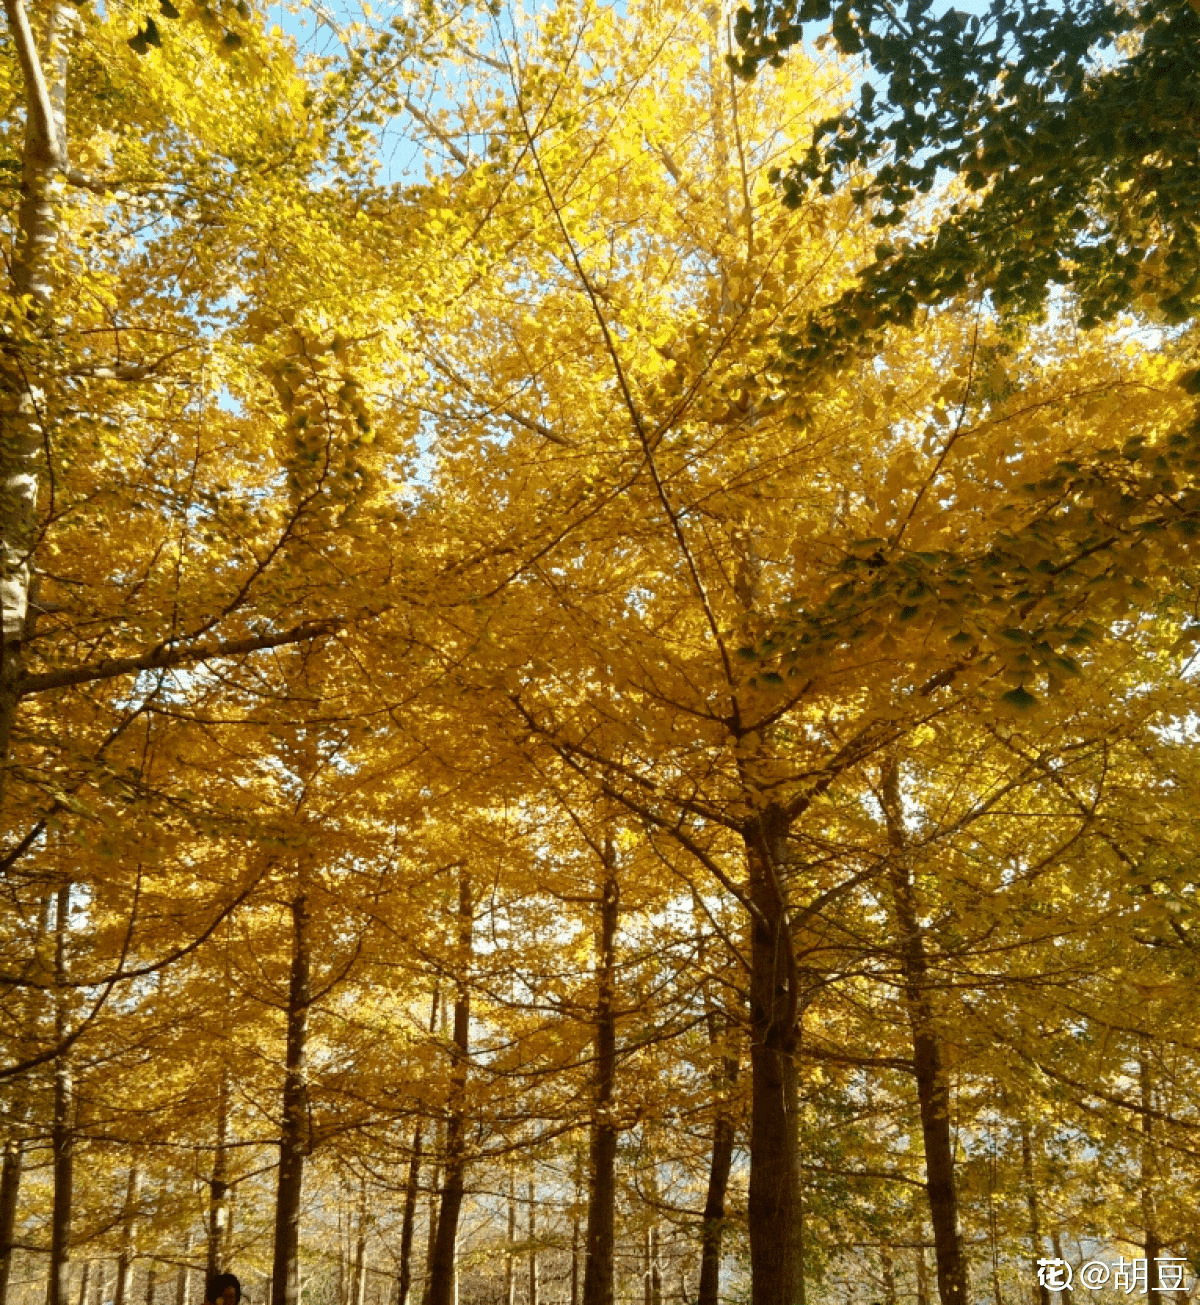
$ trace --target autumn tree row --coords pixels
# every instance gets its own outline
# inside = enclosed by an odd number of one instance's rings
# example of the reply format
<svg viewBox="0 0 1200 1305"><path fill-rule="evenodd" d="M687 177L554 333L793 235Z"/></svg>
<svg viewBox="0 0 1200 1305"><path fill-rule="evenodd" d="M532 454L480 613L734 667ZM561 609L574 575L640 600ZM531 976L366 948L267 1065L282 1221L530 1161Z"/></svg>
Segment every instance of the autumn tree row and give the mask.
<svg viewBox="0 0 1200 1305"><path fill-rule="evenodd" d="M1047 324L1003 315L967 281L889 328L854 296L887 210L877 189L829 185L783 203L775 178L818 121L846 105L854 68L796 58L746 84L730 72L728 14L685 6L564 4L533 19L444 11L320 21L332 44L310 54L248 7L45 9L7 0L4 151L12 166L0 443L3 640L5 1153L0 1185L0 1281L18 1249L49 1264L49 1305L82 1289L70 1263L116 1255L118 1305L136 1257L215 1268L241 1253L269 1279L272 1305L299 1305L306 1241L351 1190L341 1298L362 1305L371 1253L385 1249L399 1305L495 1292L538 1298L537 1256L558 1248L573 1305L606 1305L632 1272L655 1300L670 1244L684 1293L708 1305L747 1275L754 1305L788 1305L849 1279L874 1296L1033 1293L1035 1260L1070 1241L1190 1257L1187 1168L1196 1118L1188 1010L1195 944L1191 871L1195 470L1187 332L1146 311L1085 332L1065 297ZM914 238L975 202L951 189L901 230ZM402 136L419 145L425 175L383 169ZM832 319L838 347L797 345ZM492 1247L504 1273L471 1268Z"/></svg>

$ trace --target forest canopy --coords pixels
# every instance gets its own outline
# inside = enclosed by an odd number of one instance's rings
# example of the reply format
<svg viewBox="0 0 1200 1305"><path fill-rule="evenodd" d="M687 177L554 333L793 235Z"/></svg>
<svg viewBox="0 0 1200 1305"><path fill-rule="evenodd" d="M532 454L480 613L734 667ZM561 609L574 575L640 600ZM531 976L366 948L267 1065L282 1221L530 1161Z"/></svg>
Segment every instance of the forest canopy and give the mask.
<svg viewBox="0 0 1200 1305"><path fill-rule="evenodd" d="M680 0L329 7L7 0L0 54L0 615L0 1305L196 1305L205 1279L232 1270L252 1305L546 1305L1010 1303L1190 1296L1200 1263L1194 1224L1200 1075L1191 1013L1200 978L1196 855L1199 430L1196 411L1195 8L1189 3L996 4L980 14L850 3L732 9Z"/></svg>

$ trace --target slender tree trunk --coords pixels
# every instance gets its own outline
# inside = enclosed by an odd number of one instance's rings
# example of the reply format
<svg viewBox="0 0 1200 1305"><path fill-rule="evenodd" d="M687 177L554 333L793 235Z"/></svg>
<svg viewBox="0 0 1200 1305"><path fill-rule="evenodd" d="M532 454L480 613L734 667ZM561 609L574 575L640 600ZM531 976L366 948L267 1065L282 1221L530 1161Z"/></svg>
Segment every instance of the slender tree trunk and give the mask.
<svg viewBox="0 0 1200 1305"><path fill-rule="evenodd" d="M726 1215L725 1205L734 1147L735 1131L726 1097L736 1083L740 1067L737 1057L726 1050L720 1057L720 1068L713 1071L713 1087L717 1100L709 1174L701 1233L701 1265L696 1305L718 1305L722 1248ZM707 1011L710 1041L717 1050L729 1033L724 1021L714 1008Z"/></svg>
<svg viewBox="0 0 1200 1305"><path fill-rule="evenodd" d="M158 1272L157 1267L153 1262L148 1266L145 1293L145 1305L155 1305L155 1296L158 1285Z"/></svg>
<svg viewBox="0 0 1200 1305"><path fill-rule="evenodd" d="M8 1305L8 1294L11 1271L18 1204L23 1169L25 1141L21 1136L13 1135L6 1139L0 1171L0 1305Z"/></svg>
<svg viewBox="0 0 1200 1305"><path fill-rule="evenodd" d="M73 1204L74 1110L71 1058L69 1050L60 1050L54 1061L53 1114L51 1127L53 1184L50 1269L47 1305L69 1305L71 1230ZM55 1037L60 1046L67 1036L70 1019L70 999L67 987L67 951L69 938L71 886L68 882L58 889L56 904L55 956Z"/></svg>
<svg viewBox="0 0 1200 1305"><path fill-rule="evenodd" d="M347 1287L347 1265L349 1254L348 1244L349 1240L349 1230L344 1226L345 1204L344 1200L339 1200L338 1217L338 1262L337 1297L338 1305L349 1305L349 1293ZM341 1194L344 1199L345 1193L344 1185Z"/></svg>
<svg viewBox="0 0 1200 1305"><path fill-rule="evenodd" d="M85 1260L82 1264L79 1285L77 1295L77 1305L88 1305L89 1295L93 1264L91 1260Z"/></svg>
<svg viewBox="0 0 1200 1305"><path fill-rule="evenodd" d="M412 1145L406 1182L402 1218L398 1273L397 1305L408 1305L411 1288L411 1262L422 1153L422 1127L418 1124L414 1127Z"/></svg>
<svg viewBox="0 0 1200 1305"><path fill-rule="evenodd" d="M136 1161L129 1170L125 1200L122 1216L122 1228L121 1247L117 1263L113 1305L133 1305L133 1281L137 1232L137 1217L140 1198L141 1172Z"/></svg>
<svg viewBox="0 0 1200 1305"><path fill-rule="evenodd" d="M447 1117L444 1174L428 1287L427 1305L453 1305L455 1293L456 1251L459 1217L465 1189L467 1114L466 1090L469 1059L470 996L469 971L473 932L473 902L470 876L464 868L460 876L458 981L454 1012L452 1054L454 1060Z"/></svg>
<svg viewBox="0 0 1200 1305"><path fill-rule="evenodd" d="M433 1260L437 1237L438 1214L443 1176L443 1163L446 1146L446 1119L442 1114L436 1121L434 1133L434 1154L436 1158L431 1178L428 1208L427 1245L425 1263L425 1276L422 1303L428 1305ZM446 1038L449 1024L448 1003L444 996L439 997L439 1026L442 1039Z"/></svg>
<svg viewBox="0 0 1200 1305"><path fill-rule="evenodd" d="M20 65L25 116L21 192L14 256L11 266L11 289L18 301L25 298L32 337L43 336L52 326L54 257L59 235L59 211L66 158L65 106L68 57L67 39L73 18L69 4L60 0L47 6L42 53L38 51L23 0L4 0L9 36ZM33 555L37 534L37 513L43 441L39 412L45 405L38 378L44 371L33 347L23 341L0 348L0 795L18 701Z"/></svg>
<svg viewBox="0 0 1200 1305"><path fill-rule="evenodd" d="M751 929L751 1129L748 1209L752 1305L804 1305L802 1250L802 1200L799 1159L797 1048L800 998L784 881L788 819L783 809L770 804L745 828L750 896L754 912Z"/></svg>
<svg viewBox="0 0 1200 1305"><path fill-rule="evenodd" d="M651 1224L644 1232L644 1257L645 1261L643 1293L644 1305L662 1305L662 1284L658 1245L658 1230L656 1224Z"/></svg>
<svg viewBox="0 0 1200 1305"><path fill-rule="evenodd" d="M190 1296L190 1271L186 1264L179 1268L176 1281L175 1305L191 1305ZM185 1232L183 1246L183 1257L186 1261L192 1251L193 1237L193 1232L190 1228Z"/></svg>
<svg viewBox="0 0 1200 1305"><path fill-rule="evenodd" d="M581 1251L582 1231L580 1217L582 1202L583 1174L581 1153L577 1150L576 1155L574 1200L572 1210L572 1224L570 1305L580 1305L581 1267L582 1256Z"/></svg>
<svg viewBox="0 0 1200 1305"><path fill-rule="evenodd" d="M911 877L899 787L899 766L891 756L881 766L881 792L889 843L889 876L897 927L897 950L904 979L906 1003L912 1035L919 1110L923 1136L930 1215L933 1228L940 1305L967 1305L967 1273L957 1226L957 1206L949 1086L931 998L929 968Z"/></svg>
<svg viewBox="0 0 1200 1305"><path fill-rule="evenodd" d="M271 1305L299 1305L301 1289L299 1262L299 1228L305 1157L310 1147L306 1069L309 1006L311 1001L310 908L307 893L301 890L291 904L293 928L293 951L288 998L285 1076L283 1089L280 1160L276 1201Z"/></svg>
<svg viewBox="0 0 1200 1305"><path fill-rule="evenodd" d="M1158 1223L1156 1190L1161 1179L1154 1131L1153 1106L1153 1074L1148 1045L1144 1042L1139 1048L1138 1059L1142 1138L1140 1161L1141 1206L1143 1222L1149 1305L1164 1305L1164 1298L1169 1301L1172 1297L1159 1289L1158 1267L1155 1262L1163 1252Z"/></svg>
<svg viewBox="0 0 1200 1305"><path fill-rule="evenodd" d="M209 1202L207 1236L206 1276L209 1281L224 1270L224 1241L229 1213L228 1158L228 1139L231 1084L228 1067L223 1064L218 1088L216 1130L212 1173L209 1183Z"/></svg>
<svg viewBox="0 0 1200 1305"><path fill-rule="evenodd" d="M929 1295L928 1272L925 1250L925 1246L919 1241L915 1251L916 1271L917 1305L929 1305ZM924 1234L923 1228L918 1224L918 1238L923 1238Z"/></svg>
<svg viewBox="0 0 1200 1305"><path fill-rule="evenodd" d="M1033 1305L1050 1305L1050 1289L1038 1280L1037 1260L1043 1256L1040 1211L1034 1170L1032 1140L1028 1121L1022 1114L1019 1120L1022 1158L1022 1172L1029 1215L1029 1224L1031 1251L1030 1272L1034 1295Z"/></svg>
<svg viewBox="0 0 1200 1305"><path fill-rule="evenodd" d="M883 1305L898 1305L892 1247L885 1243L880 1246L880 1264L883 1293Z"/></svg>
<svg viewBox="0 0 1200 1305"><path fill-rule="evenodd" d="M27 1074L17 1081L0 1170L0 1305L7 1305L16 1233L16 1222L27 1144L25 1133L30 1114L30 1080ZM29 972L43 982L54 977L51 968L46 964L44 942L51 928L57 894L47 893L42 896L29 952ZM20 1020L23 1050L30 1047L42 1037L43 992L29 988L22 999Z"/></svg>
<svg viewBox="0 0 1200 1305"><path fill-rule="evenodd" d="M367 1266L366 1255L369 1220L365 1179L361 1179L351 1295L351 1305L364 1305L366 1290Z"/></svg>
<svg viewBox="0 0 1200 1305"><path fill-rule="evenodd" d="M607 836L604 851L604 871L599 911L594 1089L590 1144L589 1198L585 1242L583 1305L609 1305L613 1304L616 1162L618 1131L613 1113L616 1071L615 952L619 907L619 889L613 840Z"/></svg>
<svg viewBox="0 0 1200 1305"><path fill-rule="evenodd" d="M1051 1235L1052 1244L1055 1257L1062 1259L1063 1255L1060 1233L1056 1228ZM1073 1297L1072 1289L1068 1288L1060 1291L1060 1305L1072 1305Z"/></svg>
<svg viewBox="0 0 1200 1305"><path fill-rule="evenodd" d="M534 1179L530 1178L528 1185L528 1230L529 1246L528 1279L529 1294L528 1305L539 1305L539 1266L536 1245L536 1196Z"/></svg>
<svg viewBox="0 0 1200 1305"><path fill-rule="evenodd" d="M507 1205L507 1238L505 1286L505 1297L506 1305L515 1305L516 1295L515 1253L516 1211L515 1176L510 1169L508 1182Z"/></svg>
<svg viewBox="0 0 1200 1305"><path fill-rule="evenodd" d="M399 1272L397 1291L397 1305L408 1305L411 1288L411 1262L422 1153L423 1130L419 1121L414 1127L412 1147L406 1184L402 1221ZM434 986L429 1023L430 1037L436 1032L440 998L440 980Z"/></svg>

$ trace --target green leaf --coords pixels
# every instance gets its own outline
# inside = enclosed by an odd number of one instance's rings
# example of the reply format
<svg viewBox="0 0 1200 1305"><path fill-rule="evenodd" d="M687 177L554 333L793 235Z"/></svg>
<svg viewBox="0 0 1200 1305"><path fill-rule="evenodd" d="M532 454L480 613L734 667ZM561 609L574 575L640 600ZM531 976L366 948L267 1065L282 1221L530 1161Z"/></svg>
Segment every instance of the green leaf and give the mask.
<svg viewBox="0 0 1200 1305"><path fill-rule="evenodd" d="M1001 701L1008 706L1022 712L1029 711L1039 705L1039 700L1022 686L1020 686L1002 695Z"/></svg>

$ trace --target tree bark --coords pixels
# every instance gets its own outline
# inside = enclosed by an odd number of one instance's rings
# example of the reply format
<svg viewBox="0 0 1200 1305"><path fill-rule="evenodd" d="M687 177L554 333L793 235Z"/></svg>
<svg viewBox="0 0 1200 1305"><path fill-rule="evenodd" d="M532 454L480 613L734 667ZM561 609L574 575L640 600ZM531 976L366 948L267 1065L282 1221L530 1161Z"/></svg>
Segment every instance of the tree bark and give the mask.
<svg viewBox="0 0 1200 1305"><path fill-rule="evenodd" d="M1055 1257L1060 1259L1064 1258L1059 1230L1055 1229L1050 1236ZM1073 1292L1069 1287L1059 1292L1060 1305L1072 1305L1073 1297Z"/></svg>
<svg viewBox="0 0 1200 1305"><path fill-rule="evenodd" d="M469 1061L470 994L469 977L474 911L470 875L464 868L460 876L459 892L458 974L451 1053L453 1060L446 1126L444 1174L425 1305L454 1305L458 1225L465 1188L467 1118L466 1090Z"/></svg>
<svg viewBox="0 0 1200 1305"><path fill-rule="evenodd" d="M898 1305L898 1301L896 1285L892 1247L885 1243L880 1246L880 1265L883 1293L883 1305Z"/></svg>
<svg viewBox="0 0 1200 1305"><path fill-rule="evenodd" d="M802 1250L802 1194L800 1185L797 1066L799 993L784 879L789 818L781 808L769 803L744 831L749 870L749 893L754 912L751 924L751 1132L748 1206L752 1305L804 1305Z"/></svg>
<svg viewBox="0 0 1200 1305"><path fill-rule="evenodd" d="M644 1246L645 1264L643 1293L644 1305L662 1305L662 1284L658 1242L658 1229L656 1224L652 1224L645 1230L645 1242Z"/></svg>
<svg viewBox="0 0 1200 1305"><path fill-rule="evenodd" d="M900 795L898 762L891 756L881 766L881 794L889 845L888 872L897 927L897 950L904 982L904 993L912 1037L918 1100L924 1146L930 1216L933 1229L939 1294L942 1305L967 1305L967 1273L957 1226L957 1206L949 1086L931 998L929 966L912 883Z"/></svg>
<svg viewBox="0 0 1200 1305"><path fill-rule="evenodd" d="M137 1217L140 1195L141 1174L139 1165L135 1162L129 1170L125 1200L122 1215L122 1232L121 1245L116 1268L116 1278L114 1292L114 1305L132 1305L134 1264L136 1253Z"/></svg>
<svg viewBox="0 0 1200 1305"><path fill-rule="evenodd" d="M1141 1198L1149 1305L1163 1305L1172 1298L1158 1287L1158 1267L1155 1262L1163 1250L1158 1223L1157 1203L1155 1192L1161 1178L1154 1131L1153 1106L1153 1074L1148 1047L1143 1040L1138 1053L1139 1087L1140 1092L1142 1141L1140 1157L1140 1174Z"/></svg>
<svg viewBox="0 0 1200 1305"><path fill-rule="evenodd" d="M190 1296L190 1271L186 1264L179 1267L176 1282L175 1305L191 1305ZM183 1246L183 1254L185 1261L191 1252L193 1235L191 1227L185 1232Z"/></svg>
<svg viewBox="0 0 1200 1305"><path fill-rule="evenodd" d="M19 1198L24 1169L27 1140L24 1134L30 1115L30 1079L26 1074L17 1082L0 1169L0 1305L8 1305L8 1291L10 1283ZM30 948L31 968L40 977L50 977L44 958L43 943L49 931L56 895L47 892L41 900ZM32 988L25 993L20 1017L23 1034L22 1045L27 1046L39 1037L42 994Z"/></svg>
<svg viewBox="0 0 1200 1305"><path fill-rule="evenodd" d="M364 1305L366 1289L367 1268L366 1255L369 1220L365 1178L360 1183L360 1194L354 1258L350 1297L350 1305Z"/></svg>
<svg viewBox="0 0 1200 1305"><path fill-rule="evenodd" d="M580 1214L582 1202L583 1172L582 1153L576 1149L574 1184L574 1199L572 1207L572 1227L570 1289L570 1305L580 1305L581 1269L582 1258L581 1249L582 1232Z"/></svg>
<svg viewBox="0 0 1200 1305"><path fill-rule="evenodd" d="M445 1152L446 1120L444 1114L438 1117L434 1128L433 1153L436 1158L430 1182L424 1288L422 1298L423 1305L427 1305L434 1252L437 1239L438 1210L442 1185L442 1164ZM440 1035L445 1039L449 1027L448 1002L438 987L435 991L434 1005L439 1017Z"/></svg>
<svg viewBox="0 0 1200 1305"><path fill-rule="evenodd" d="M305 1157L310 1148L306 1070L309 1007L311 1002L310 911L307 893L301 890L291 904L293 947L288 999L285 1074L283 1090L279 1172L276 1201L271 1305L300 1305L299 1228Z"/></svg>
<svg viewBox="0 0 1200 1305"><path fill-rule="evenodd" d="M39 412L43 405L38 339L51 328L53 309L53 266L60 225L59 209L66 158L65 112L67 69L67 39L73 16L69 5L60 0L48 7L43 41L44 55L37 48L23 0L4 0L10 39L15 46L22 77L25 118L20 205L10 286L16 297L25 301L28 336L0 349L0 794L19 697L33 556L37 535L37 513L43 441Z"/></svg>
<svg viewBox="0 0 1200 1305"><path fill-rule="evenodd" d="M0 1305L8 1305L8 1292L12 1263L17 1209L24 1162L24 1137L11 1136L5 1141L2 1164L0 1168Z"/></svg>
<svg viewBox="0 0 1200 1305"><path fill-rule="evenodd" d="M229 1192L228 1177L228 1144L230 1089L229 1067L222 1065L217 1101L216 1136L213 1157L213 1169L209 1184L209 1204L207 1233L206 1278L209 1281L224 1270L224 1238L229 1214L228 1201Z"/></svg>
<svg viewBox="0 0 1200 1305"><path fill-rule="evenodd" d="M421 1123L414 1125L412 1146L406 1183L402 1220L396 1305L408 1305L411 1288L411 1263L422 1154L423 1134ZM434 985L429 1023L430 1037L435 1033L440 1002L440 981Z"/></svg>
<svg viewBox="0 0 1200 1305"><path fill-rule="evenodd" d="M49 1284L46 1305L70 1305L70 1268L71 1226L73 1205L74 1111L71 1056L69 1051L61 1050L54 1061L53 1110L51 1133L52 1149L53 1190ZM69 990L65 987L68 977L67 949L69 939L71 886L68 882L58 889L56 904L55 953L55 1036L60 1046L66 1037L70 1018Z"/></svg>
<svg viewBox="0 0 1200 1305"><path fill-rule="evenodd" d="M713 1128L713 1138L708 1181L701 1233L701 1265L696 1305L718 1305L721 1257L726 1215L725 1206L735 1138L735 1132L725 1095L735 1085L739 1070L739 1059L726 1053L721 1056L720 1068L713 1072L713 1084L718 1103ZM728 1032L716 1011L709 1010L709 1035L715 1049Z"/></svg>
<svg viewBox="0 0 1200 1305"><path fill-rule="evenodd" d="M1038 1280L1037 1260L1043 1256L1040 1211L1033 1162L1032 1139L1028 1121L1022 1113L1019 1120L1022 1158L1022 1174L1025 1187L1028 1212L1031 1250L1030 1271L1034 1297L1033 1305L1051 1305L1049 1288Z"/></svg>
<svg viewBox="0 0 1200 1305"><path fill-rule="evenodd" d="M615 952L619 907L619 891L614 844L610 835L605 841L597 943L597 1000L595 1024L595 1063L590 1148L589 1196L585 1242L583 1305L613 1305L616 1161L618 1130L613 1115L616 1069Z"/></svg>
<svg viewBox="0 0 1200 1305"><path fill-rule="evenodd" d="M515 1176L510 1170L508 1183L507 1206L507 1238L505 1288L505 1305L515 1305L516 1295L515 1253L516 1211Z"/></svg>
<svg viewBox="0 0 1200 1305"><path fill-rule="evenodd" d="M539 1268L536 1244L536 1196L534 1179L528 1181L528 1231L529 1245L528 1286L529 1292L528 1305L539 1305Z"/></svg>
<svg viewBox="0 0 1200 1305"><path fill-rule="evenodd" d="M422 1153L422 1128L418 1123L414 1128L403 1206L398 1272L397 1305L408 1305L411 1288L411 1262Z"/></svg>

